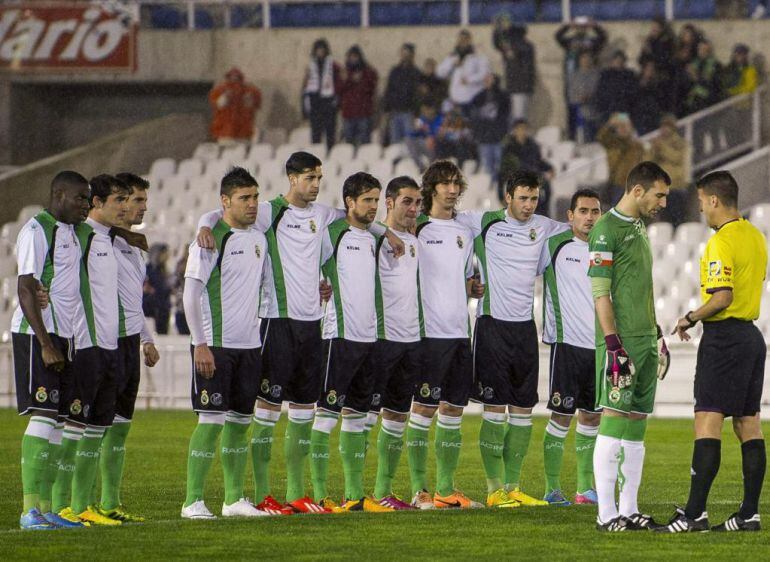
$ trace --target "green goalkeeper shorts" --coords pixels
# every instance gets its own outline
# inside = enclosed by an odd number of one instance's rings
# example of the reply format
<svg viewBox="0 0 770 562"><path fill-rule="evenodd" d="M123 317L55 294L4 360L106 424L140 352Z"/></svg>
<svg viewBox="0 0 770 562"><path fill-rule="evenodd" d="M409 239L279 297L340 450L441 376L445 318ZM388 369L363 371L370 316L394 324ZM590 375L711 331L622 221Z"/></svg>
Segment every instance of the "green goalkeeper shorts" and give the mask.
<svg viewBox="0 0 770 562"><path fill-rule="evenodd" d="M657 340L655 336L622 337L623 347L627 352L635 370L630 384L622 388L613 388L611 382L606 375L607 361L606 346L603 341L596 347L596 403L597 409L604 408L626 413L652 414L657 384L658 352Z"/></svg>

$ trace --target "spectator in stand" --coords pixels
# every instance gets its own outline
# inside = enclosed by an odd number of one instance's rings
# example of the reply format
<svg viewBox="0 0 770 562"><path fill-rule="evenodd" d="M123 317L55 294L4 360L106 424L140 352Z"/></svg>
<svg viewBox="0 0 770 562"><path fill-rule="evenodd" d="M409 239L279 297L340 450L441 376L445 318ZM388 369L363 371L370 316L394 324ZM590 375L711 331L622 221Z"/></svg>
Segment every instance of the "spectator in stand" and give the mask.
<svg viewBox="0 0 770 562"><path fill-rule="evenodd" d="M167 268L167 263L169 256L169 246L164 243L157 243L150 246L149 259L146 270L146 278L144 286L143 309L145 316L154 318L156 333L164 335L168 333L171 304L171 290Z"/></svg>
<svg viewBox="0 0 770 562"><path fill-rule="evenodd" d="M474 139L478 144L478 148L482 169L492 177L492 185L497 185L498 181L502 150L502 141L508 131L511 103L509 96L500 87L500 77L491 73L485 78L485 88L472 100L471 123Z"/></svg>
<svg viewBox="0 0 770 562"><path fill-rule="evenodd" d="M446 114L440 127L436 139L436 159L446 159L453 158L457 160L461 169L466 160L472 159L476 159L476 146L474 142L472 133L468 125L468 123L461 109L455 106Z"/></svg>
<svg viewBox="0 0 770 562"><path fill-rule="evenodd" d="M749 48L743 44L737 44L734 48L730 63L727 66L724 71L724 90L731 96L755 92L758 85L758 73L757 68L749 61Z"/></svg>
<svg viewBox="0 0 770 562"><path fill-rule="evenodd" d="M310 121L312 143L321 143L324 136L328 147L332 147L336 140L336 127L338 104L338 96L341 86L341 67L332 58L328 42L323 38L315 41L311 53L311 60L306 71L303 86L303 113Z"/></svg>
<svg viewBox="0 0 770 562"><path fill-rule="evenodd" d="M418 88L422 75L414 62L415 58L415 46L411 43L405 43L400 50L400 63L392 68L389 75L383 101L383 110L388 116L390 143L401 143L411 132L417 106Z"/></svg>
<svg viewBox="0 0 770 562"><path fill-rule="evenodd" d="M596 105L596 93L601 72L596 68L594 56L591 52L583 51L578 58L578 67L574 73L569 85L568 98L570 109L570 114L575 115L576 123L576 139L578 143L593 142L597 127L597 121L599 117Z"/></svg>
<svg viewBox="0 0 770 562"><path fill-rule="evenodd" d="M212 137L220 143L226 143L235 141L250 142L254 133L254 118L261 105L261 91L253 85L245 82L243 74L238 68L234 67L226 73L224 82L216 85L209 94L209 100L213 114L210 130Z"/></svg>
<svg viewBox="0 0 770 562"><path fill-rule="evenodd" d="M667 171L671 178L671 184L666 207L661 214L661 218L677 226L685 221L689 199L688 190L689 183L688 160L689 149L685 140L678 132L676 117L671 114L666 114L661 119L659 126L659 133L651 142L645 159L655 162Z"/></svg>
<svg viewBox="0 0 770 562"><path fill-rule="evenodd" d="M671 99L672 103L671 108L673 113L680 117L687 113L686 102L692 83L688 68L697 56L697 46L704 35L692 24L685 24L680 31L677 40L673 63L674 73L671 88L672 94Z"/></svg>
<svg viewBox="0 0 770 562"><path fill-rule="evenodd" d="M646 38L640 54L638 60L640 68L644 67L646 63L653 62L661 80L665 81L671 78L674 73L674 57L676 46L676 38L670 26L664 17L655 17L652 22L649 34Z"/></svg>
<svg viewBox="0 0 770 562"><path fill-rule="evenodd" d="M485 55L476 53L472 41L472 36L468 30L461 30L458 36L457 43L454 51L439 64L436 73L439 78L449 80L449 98L453 105L461 110L464 116L468 116L472 100L484 87L484 79L490 71L489 61Z"/></svg>
<svg viewBox="0 0 770 562"><path fill-rule="evenodd" d="M529 108L536 81L535 52L533 44L526 39L527 29L525 25L513 24L508 14L501 14L495 18L495 28L493 34L493 46L502 54L506 83L506 90L510 96L511 114L512 119L527 119L529 115Z"/></svg>
<svg viewBox="0 0 770 562"><path fill-rule="evenodd" d="M556 40L565 52L563 67L564 77L564 94L568 109L568 133L570 139L575 140L576 136L577 122L576 107L570 108L568 93L573 75L578 67L578 59L581 52L589 52L596 58L607 42L607 35L605 30L595 22L585 17L578 17L570 23L561 26L555 36Z"/></svg>
<svg viewBox="0 0 770 562"><path fill-rule="evenodd" d="M439 112L436 106L426 102L421 105L419 114L409 135L405 140L410 155L420 170L424 170L432 161L436 159L436 140L443 121L443 117Z"/></svg>
<svg viewBox="0 0 770 562"><path fill-rule="evenodd" d="M631 114L631 120L635 124L638 135L643 135L658 128L662 116L668 106L670 94L667 88L667 83L658 75L655 63L649 60L642 67L638 85L634 90L632 98L633 104Z"/></svg>
<svg viewBox="0 0 770 562"><path fill-rule="evenodd" d="M436 108L441 108L448 95L448 86L447 82L436 75L436 70L437 64L435 59L427 58L424 63L418 85L417 94L417 105L420 107L425 104L432 105Z"/></svg>
<svg viewBox="0 0 770 562"><path fill-rule="evenodd" d="M529 124L524 118L514 121L510 134L503 140L501 164L498 186L498 195L501 201L504 201L505 189L505 182L510 175L519 170L534 172L543 175L543 182L536 212L548 216L548 204L550 196L550 180L554 177L553 167L544 159L539 145L530 135Z"/></svg>
<svg viewBox="0 0 770 562"><path fill-rule="evenodd" d="M341 73L340 98L341 112L343 120L343 137L346 142L357 146L370 142L373 118L375 109L375 97L378 79L377 71L367 63L362 51L357 44L347 49L345 66Z"/></svg>
<svg viewBox="0 0 770 562"><path fill-rule="evenodd" d="M609 179L606 197L606 202L613 205L618 201L625 191L625 182L631 169L643 160L644 152L644 147L635 137L632 123L628 114L622 113L617 113L612 115L608 121L598 132L597 139L604 147L607 153L607 159L609 171Z"/></svg>
<svg viewBox="0 0 770 562"><path fill-rule="evenodd" d="M687 68L691 84L686 101L686 110L688 114L694 113L717 103L723 99L722 78L722 66L714 55L710 41L703 39L698 44L697 55Z"/></svg>
<svg viewBox="0 0 770 562"><path fill-rule="evenodd" d="M633 107L638 81L636 74L626 66L627 57L623 51L618 50L613 53L609 67L601 71L596 97L596 103L600 113L600 120L605 123L613 113L630 113Z"/></svg>

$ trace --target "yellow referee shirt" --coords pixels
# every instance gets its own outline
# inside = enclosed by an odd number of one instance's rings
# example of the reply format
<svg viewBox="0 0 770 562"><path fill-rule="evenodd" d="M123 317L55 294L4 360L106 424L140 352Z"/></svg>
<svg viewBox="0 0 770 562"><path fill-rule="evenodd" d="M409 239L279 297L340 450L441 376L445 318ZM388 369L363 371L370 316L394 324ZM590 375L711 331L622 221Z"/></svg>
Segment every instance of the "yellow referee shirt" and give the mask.
<svg viewBox="0 0 770 562"><path fill-rule="evenodd" d="M725 223L709 240L700 264L701 294L704 304L710 300L712 295L721 289L733 289L733 300L730 307L703 321L707 322L723 320L729 318L751 321L758 319L760 308L760 303L767 266L767 249L764 235L748 221L741 218Z"/></svg>

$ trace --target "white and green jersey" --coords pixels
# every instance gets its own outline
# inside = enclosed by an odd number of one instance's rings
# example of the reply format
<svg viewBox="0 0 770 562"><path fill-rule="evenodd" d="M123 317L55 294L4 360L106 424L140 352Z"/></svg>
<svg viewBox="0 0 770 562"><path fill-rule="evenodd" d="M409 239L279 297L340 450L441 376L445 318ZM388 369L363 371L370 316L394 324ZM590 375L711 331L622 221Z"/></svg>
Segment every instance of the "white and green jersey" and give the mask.
<svg viewBox="0 0 770 562"><path fill-rule="evenodd" d="M186 268L185 277L198 280L205 285L201 300L204 332L208 346L235 349L253 349L261 346L259 331L259 303L263 272L266 268L267 250L267 241L262 233L252 228L241 230L232 228L220 219L212 230L215 241L215 250L201 249L195 241L190 246ZM314 291L318 299L317 283Z"/></svg>
<svg viewBox="0 0 770 562"><path fill-rule="evenodd" d="M595 314L591 283L588 273L590 259L589 255L588 242L575 237L571 230L550 237L542 250L539 270L544 276L544 324L543 341L548 344L563 343L583 348L595 349Z"/></svg>
<svg viewBox="0 0 770 562"><path fill-rule="evenodd" d="M80 297L75 333L75 344L77 350L96 346L103 349L114 350L118 348L119 324L118 272L117 260L109 227L103 225L90 218L85 221L74 228L81 247L80 274Z"/></svg>
<svg viewBox="0 0 770 562"><path fill-rule="evenodd" d="M568 225L554 221L541 215L534 215L525 222L518 221L509 215L505 208L495 211L468 211L458 214L457 220L471 230L474 238L474 247L479 264L482 281L485 285L485 293L477 308L477 316L488 315L498 320L519 322L533 319L535 284L541 252L546 240L555 233L568 229Z"/></svg>
<svg viewBox="0 0 770 562"><path fill-rule="evenodd" d="M333 288L333 297L327 302L322 329L322 337L326 339L339 338L359 342L374 342L377 338L377 318L375 308L375 281L376 265L375 250L378 240L370 231L351 226L344 218L331 223L323 237L322 260L322 272Z"/></svg>
<svg viewBox="0 0 770 562"><path fill-rule="evenodd" d="M80 247L72 225L59 222L49 213L44 210L27 222L18 233L16 248L18 275L31 275L48 289L49 299L49 306L41 311L46 331L64 338L74 337L76 312L79 303ZM12 320L12 332L32 335L32 328L17 305Z"/></svg>
<svg viewBox="0 0 770 562"><path fill-rule="evenodd" d="M113 243L118 264L119 324L119 336L123 337L141 334L141 343L152 342L152 338L147 330L142 305L144 290L144 283L146 276L146 263L142 250L129 244L125 239L118 235L114 238Z"/></svg>
<svg viewBox="0 0 770 562"><path fill-rule="evenodd" d="M422 215L417 220L416 236L418 240L419 264L419 295L420 331L421 337L449 339L470 337L470 324L467 305L466 281L473 276L473 256L472 235L469 229L455 219L437 219Z"/></svg>
<svg viewBox="0 0 770 562"><path fill-rule="evenodd" d="M415 342L420 340L419 300L418 281L418 242L416 237L406 232L392 231L404 242L405 254L398 258L394 257L393 249L385 237L380 237L376 248L377 264L376 288L377 338L397 342Z"/></svg>

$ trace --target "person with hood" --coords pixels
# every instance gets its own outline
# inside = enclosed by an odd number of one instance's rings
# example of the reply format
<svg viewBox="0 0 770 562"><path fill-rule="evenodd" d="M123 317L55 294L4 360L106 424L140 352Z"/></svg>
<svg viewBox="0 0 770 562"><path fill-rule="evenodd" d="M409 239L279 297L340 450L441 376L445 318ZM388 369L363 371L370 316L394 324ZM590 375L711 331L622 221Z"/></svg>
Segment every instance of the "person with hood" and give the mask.
<svg viewBox="0 0 770 562"><path fill-rule="evenodd" d="M472 40L471 34L468 30L462 29L459 34L455 50L439 64L436 73L439 78L448 79L450 83L449 90L449 98L453 105L461 110L466 117L469 113L472 100L484 87L484 79L490 71L489 61L485 55L476 53Z"/></svg>
<svg viewBox="0 0 770 562"><path fill-rule="evenodd" d="M478 151L483 171L490 175L493 185L497 184L500 167L502 151L501 143L507 132L511 106L508 96L500 89L500 77L490 72L485 79L485 89L475 96L472 102L471 119L471 126L474 139L478 144Z"/></svg>
<svg viewBox="0 0 770 562"><path fill-rule="evenodd" d="M633 107L638 81L636 73L626 66L627 56L622 50L618 50L613 53L609 67L601 71L597 92L596 102L601 114L601 121L605 123L613 113L630 113Z"/></svg>
<svg viewBox="0 0 770 562"><path fill-rule="evenodd" d="M341 110L343 121L343 137L346 142L357 146L370 142L375 97L378 79L378 74L367 62L359 45L354 45L347 50L345 66L341 72L340 99Z"/></svg>
<svg viewBox="0 0 770 562"><path fill-rule="evenodd" d="M334 145L336 138L336 124L339 92L341 88L341 67L332 59L330 47L326 39L321 38L314 42L311 52L311 59L306 71L303 86L303 114L310 120L312 144L321 143L323 136L329 148Z"/></svg>
<svg viewBox="0 0 770 562"><path fill-rule="evenodd" d="M527 119L529 115L529 108L536 81L535 52L534 45L526 39L527 27L522 24L512 24L509 14L501 14L495 18L495 28L493 34L493 47L502 54L505 73L505 89L510 96L511 114L511 119Z"/></svg>
<svg viewBox="0 0 770 562"><path fill-rule="evenodd" d="M665 80L671 78L674 72L674 58L676 39L671 28L665 18L660 16L653 19L649 33L646 38L640 54L638 60L640 68L649 62L654 63L659 75Z"/></svg>
<svg viewBox="0 0 770 562"><path fill-rule="evenodd" d="M398 143L408 137L411 130L418 104L418 88L422 74L415 64L415 47L413 43L406 43L401 46L399 63L390 70L383 101L383 111L388 114L388 124L391 143Z"/></svg>
<svg viewBox="0 0 770 562"><path fill-rule="evenodd" d="M254 118L261 105L261 91L250 83L245 82L244 76L240 69L233 67L225 75L225 80L214 87L209 94L209 100L213 113L213 117L210 128L211 136L219 142L244 141L250 141L254 132Z"/></svg>

